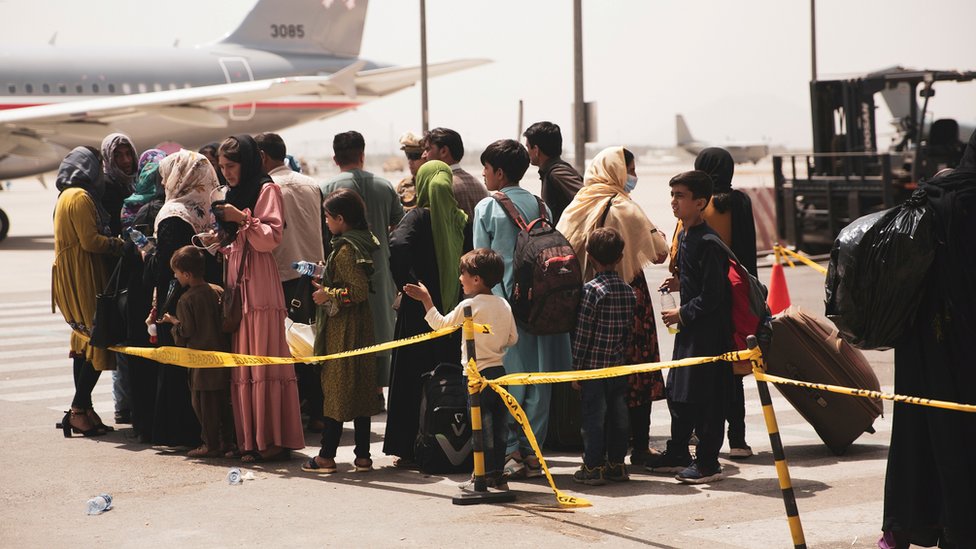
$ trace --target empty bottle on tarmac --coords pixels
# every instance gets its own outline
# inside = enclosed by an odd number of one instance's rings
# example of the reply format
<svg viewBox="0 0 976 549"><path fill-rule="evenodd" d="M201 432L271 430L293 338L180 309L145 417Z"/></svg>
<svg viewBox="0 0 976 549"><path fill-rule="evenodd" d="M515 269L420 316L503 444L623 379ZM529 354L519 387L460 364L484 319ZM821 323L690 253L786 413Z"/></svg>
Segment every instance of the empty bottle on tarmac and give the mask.
<svg viewBox="0 0 976 549"><path fill-rule="evenodd" d="M129 236L132 241L137 247L141 251L148 255L153 254L155 247L155 243L140 231L136 229L129 229Z"/></svg>
<svg viewBox="0 0 976 549"><path fill-rule="evenodd" d="M674 309L678 308L674 296L667 290L661 290L661 311ZM679 324L675 323L667 327L669 334L677 334L680 330Z"/></svg>
<svg viewBox="0 0 976 549"><path fill-rule="evenodd" d="M302 260L293 263L292 266L300 275L316 278L323 278L325 271L325 266L321 264Z"/></svg>
<svg viewBox="0 0 976 549"><path fill-rule="evenodd" d="M112 508L112 497L107 494L101 494L92 498L87 501L87 515L98 515Z"/></svg>

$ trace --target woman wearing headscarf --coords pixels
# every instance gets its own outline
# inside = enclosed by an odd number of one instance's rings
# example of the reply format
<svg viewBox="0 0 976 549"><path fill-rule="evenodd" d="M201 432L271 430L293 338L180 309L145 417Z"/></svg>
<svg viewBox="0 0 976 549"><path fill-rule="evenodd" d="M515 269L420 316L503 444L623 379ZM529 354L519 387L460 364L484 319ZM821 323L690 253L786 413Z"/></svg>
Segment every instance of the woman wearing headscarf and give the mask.
<svg viewBox="0 0 976 549"><path fill-rule="evenodd" d="M232 336L232 349L235 353L266 356L289 357L291 353L285 339L284 323L286 312L277 265L271 252L281 241L284 221L281 190L263 170L257 145L250 135L239 135L225 139L218 150L220 168L229 186L225 203L216 207L218 216L237 230L232 230L233 243L221 250L227 257L226 276L228 285L239 283L242 289L243 319L238 329ZM305 444L301 420L296 376L293 364L234 368L231 379L231 394L238 445L244 462L288 459L291 450L304 448ZM244 265L242 282L236 279L242 260Z"/></svg>
<svg viewBox="0 0 976 549"><path fill-rule="evenodd" d="M956 169L942 171L930 181L922 183L933 228L934 259L920 288L922 295L913 321L908 324L894 351L894 393L967 404L976 404L976 370L973 366L972 342L976 329L976 158L976 135L975 131ZM972 465L976 449L976 414L896 402L894 406L884 494L883 538L878 545L885 548L906 548L910 546L972 547L976 539L976 472Z"/></svg>
<svg viewBox="0 0 976 549"><path fill-rule="evenodd" d="M103 435L107 429L92 408L91 394L98 380L101 371L115 369L115 359L109 351L91 346L88 342L96 308L96 294L103 290L109 275L109 258L119 256L123 242L111 233L108 213L102 205L103 181L101 163L97 152L90 148L76 147L66 156L59 167L56 184L60 192L54 213L55 258L52 268L52 299L73 331L70 338L70 355L73 360L75 394L70 408L59 425L67 438L73 431L89 436Z"/></svg>
<svg viewBox="0 0 976 549"><path fill-rule="evenodd" d="M732 180L734 172L734 161L730 154L723 148L711 147L701 151L695 159L694 169L704 171L713 179L713 195L703 214L708 225L715 230L748 272L756 277L757 271L756 233L751 200L748 195L739 190L732 189ZM745 408L743 378L750 372L744 371L734 376L732 399L729 405L727 416L730 451L729 458L744 459L754 455L745 440ZM674 258L679 242L678 236L683 227L679 220L671 244L672 261L668 268L675 274L677 264Z"/></svg>
<svg viewBox="0 0 976 549"><path fill-rule="evenodd" d="M584 185L563 213L556 227L567 239L575 250L584 270L584 281L594 277L594 268L585 250L587 236L597 228L612 227L621 234L625 243L622 258L616 270L634 289L637 299L631 333L631 344L624 352L629 364L660 361L655 316L650 292L643 269L652 263L662 263L667 257L667 244L663 235L649 219L641 207L629 197L637 183L635 160L633 154L623 147L611 147L600 152L593 160L584 177ZM664 382L660 372L630 375L628 401L632 445L631 464L642 465L650 455L649 436L651 401L664 398Z"/></svg>
<svg viewBox="0 0 976 549"><path fill-rule="evenodd" d="M176 250L192 243L193 236L208 231L211 194L217 185L216 175L206 158L192 151L181 150L162 159L158 168L165 192L165 200L153 222L157 242L155 255L147 261L146 267L155 291L154 310L156 319L162 318L164 313L174 314L181 290L170 267L170 259ZM159 364L157 368L157 387L153 412L151 437L153 444L196 447L200 442L200 426L192 407L188 369L179 366ZM174 346L175 342L171 332L172 324L158 323L156 327L159 346ZM207 281L219 281L214 260L207 270Z"/></svg>
<svg viewBox="0 0 976 549"><path fill-rule="evenodd" d="M136 216L141 207L152 200L157 193L158 167L159 161L166 156L166 152L159 149L149 149L140 155L137 171L137 176L133 192L130 196L124 199L121 215L121 224L123 231L132 227Z"/></svg>
<svg viewBox="0 0 976 549"><path fill-rule="evenodd" d="M124 200L132 194L134 182L138 174L136 148L129 137L121 133L112 133L104 138L101 144L101 155L105 177L105 189L102 199L103 206L110 215L110 226L113 236L122 235L121 213Z"/></svg>
<svg viewBox="0 0 976 549"><path fill-rule="evenodd" d="M464 230L468 216L459 208L453 192L451 167L440 161L427 161L417 172L415 180L417 205L405 215L390 237L390 266L397 288L422 281L430 291L434 305L441 311L453 310L461 297L459 262L464 241ZM421 398L421 376L442 362L458 363L460 359L460 334L452 335L393 350L387 421L383 450L385 454L396 456L394 466L414 468L414 444L419 428L419 410ZM398 339L430 331L423 305L418 301L407 298L400 301L394 337Z"/></svg>

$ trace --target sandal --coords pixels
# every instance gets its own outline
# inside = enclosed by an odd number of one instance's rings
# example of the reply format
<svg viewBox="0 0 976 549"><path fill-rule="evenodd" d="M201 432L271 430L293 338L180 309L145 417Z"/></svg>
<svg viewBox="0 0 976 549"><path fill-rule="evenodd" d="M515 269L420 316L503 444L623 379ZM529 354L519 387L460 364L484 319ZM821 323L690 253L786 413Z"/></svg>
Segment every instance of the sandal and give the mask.
<svg viewBox="0 0 976 549"><path fill-rule="evenodd" d="M267 454L260 451L253 451L244 453L241 457L241 461L245 463L266 463L288 461L291 455L291 450L287 448L279 448L277 451Z"/></svg>
<svg viewBox="0 0 976 549"><path fill-rule="evenodd" d="M219 450L215 450L211 451L205 444L187 452L187 457L192 458L212 458L219 457L224 454Z"/></svg>
<svg viewBox="0 0 976 549"><path fill-rule="evenodd" d="M331 474L337 472L337 467L335 462L333 459L331 466L327 465L325 466L319 465L315 457L311 457L303 463L301 469L302 471L320 474Z"/></svg>
<svg viewBox="0 0 976 549"><path fill-rule="evenodd" d="M373 470L373 463L372 459L368 458L356 458L353 463L355 472L367 472Z"/></svg>
<svg viewBox="0 0 976 549"><path fill-rule="evenodd" d="M400 469L409 470L419 470L419 465L414 461L412 459L400 457L395 457L393 461L393 467Z"/></svg>

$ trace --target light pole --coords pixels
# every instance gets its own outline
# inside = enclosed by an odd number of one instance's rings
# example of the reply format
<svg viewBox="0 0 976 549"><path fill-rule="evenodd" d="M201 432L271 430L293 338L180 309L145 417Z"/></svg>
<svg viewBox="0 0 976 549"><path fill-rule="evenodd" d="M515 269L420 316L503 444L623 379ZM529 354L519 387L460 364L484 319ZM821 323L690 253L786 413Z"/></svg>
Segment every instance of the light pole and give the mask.
<svg viewBox="0 0 976 549"><path fill-rule="evenodd" d="M428 89L427 85L428 81L426 32L425 0L420 0L421 64L422 127L422 132L426 133L429 128L428 97Z"/></svg>
<svg viewBox="0 0 976 549"><path fill-rule="evenodd" d="M574 114L573 121L575 153L574 158L574 165L579 172L583 173L585 169L585 143L586 139L585 120L585 107L583 97L583 69L582 46L582 13L581 0L574 0Z"/></svg>

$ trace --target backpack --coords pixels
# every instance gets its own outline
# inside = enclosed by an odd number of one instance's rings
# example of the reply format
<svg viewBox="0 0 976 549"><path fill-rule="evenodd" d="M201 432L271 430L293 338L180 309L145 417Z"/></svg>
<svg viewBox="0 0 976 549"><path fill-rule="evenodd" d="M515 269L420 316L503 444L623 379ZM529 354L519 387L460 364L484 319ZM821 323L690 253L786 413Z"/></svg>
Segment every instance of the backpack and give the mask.
<svg viewBox="0 0 976 549"><path fill-rule="evenodd" d="M540 216L530 223L526 222L513 203L504 193L496 192L492 196L503 208L508 217L519 229L513 255L513 289L508 299L515 319L531 334L540 335L567 333L574 329L583 286L581 265L575 252L565 237L558 231L547 216L545 203L537 197Z"/></svg>
<svg viewBox="0 0 976 549"><path fill-rule="evenodd" d="M468 389L459 364L442 363L421 377L422 393L418 434L414 446L415 459L421 471L428 474L437 474L469 472L473 469L472 434L467 403Z"/></svg>
<svg viewBox="0 0 976 549"><path fill-rule="evenodd" d="M772 333L771 320L771 313L766 301L768 291L765 285L743 267L733 252L717 235L707 234L702 239L717 243L726 253L729 259L728 278L731 288L731 320L733 331L734 350L742 350L747 348L746 337L755 334L762 350L771 340ZM744 375L752 372L750 361L738 361L733 363L733 369L736 374Z"/></svg>

